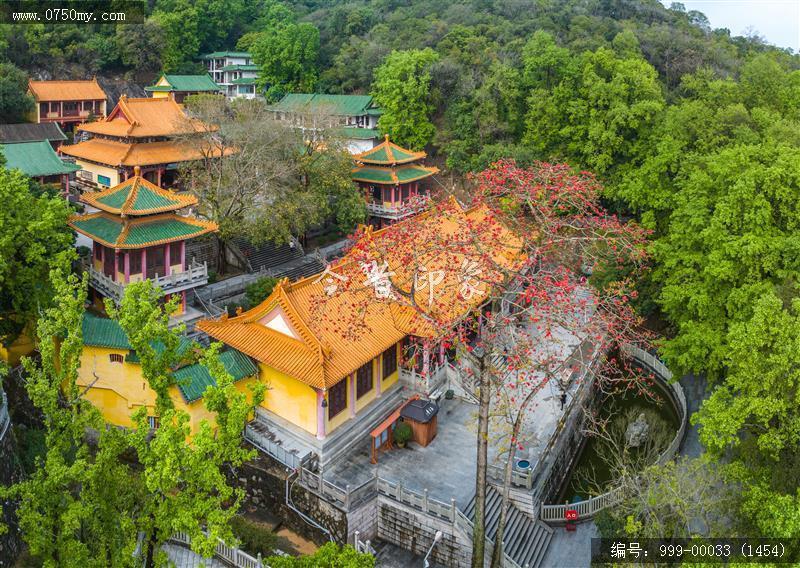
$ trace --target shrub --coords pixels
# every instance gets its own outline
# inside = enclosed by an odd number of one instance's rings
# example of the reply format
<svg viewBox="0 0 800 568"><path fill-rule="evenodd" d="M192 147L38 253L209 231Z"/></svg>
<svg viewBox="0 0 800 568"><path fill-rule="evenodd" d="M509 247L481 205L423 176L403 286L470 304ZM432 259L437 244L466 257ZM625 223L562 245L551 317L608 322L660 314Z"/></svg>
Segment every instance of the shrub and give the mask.
<svg viewBox="0 0 800 568"><path fill-rule="evenodd" d="M241 549L252 555L260 554L263 556L268 556L273 554L277 546L278 537L270 530L240 515L236 515L231 521L231 527L234 534L241 542Z"/></svg>
<svg viewBox="0 0 800 568"><path fill-rule="evenodd" d="M268 277L262 277L248 285L245 290L246 300L246 308L249 309L257 305L266 299L271 293L274 287L278 282L278 278Z"/></svg>
<svg viewBox="0 0 800 568"><path fill-rule="evenodd" d="M413 433L411 427L405 422L400 422L394 429L394 441L399 445L405 445L411 438Z"/></svg>

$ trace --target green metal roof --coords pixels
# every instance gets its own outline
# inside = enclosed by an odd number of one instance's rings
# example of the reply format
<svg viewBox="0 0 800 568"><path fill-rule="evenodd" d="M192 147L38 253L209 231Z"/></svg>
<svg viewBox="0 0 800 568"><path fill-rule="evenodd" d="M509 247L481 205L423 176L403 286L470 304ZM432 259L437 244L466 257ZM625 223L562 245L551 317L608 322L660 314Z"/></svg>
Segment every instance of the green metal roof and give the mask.
<svg viewBox="0 0 800 568"><path fill-rule="evenodd" d="M183 205L176 199L172 200L153 191L143 184L138 184L136 198L132 206L133 212L140 211L145 211L174 206L178 208ZM119 190L104 196L97 199L100 203L116 209L122 208L135 186L134 183L119 184Z"/></svg>
<svg viewBox="0 0 800 568"><path fill-rule="evenodd" d="M258 71L260 66L253 64L233 64L224 66L221 70L224 71Z"/></svg>
<svg viewBox="0 0 800 568"><path fill-rule="evenodd" d="M345 138L365 140L373 139L381 137L379 131L375 129L352 127L344 127L338 130L338 133Z"/></svg>
<svg viewBox="0 0 800 568"><path fill-rule="evenodd" d="M49 142L45 141L37 141L35 142L24 142L9 144L0 144L0 152L5 156L7 169L18 169L28 176L33 177L67 174L81 169L79 166L65 162L56 154Z"/></svg>
<svg viewBox="0 0 800 568"><path fill-rule="evenodd" d="M199 363L177 369L173 374L184 400L188 403L194 402L202 397L207 387L216 384L205 366ZM235 382L246 377L257 375L257 368L251 359L237 350L230 349L222 352L219 356L227 372L232 376Z"/></svg>
<svg viewBox="0 0 800 568"><path fill-rule="evenodd" d="M302 113L315 113L339 116L361 116L367 114L373 102L373 98L368 95L338 95L316 94L304 94L294 93L285 95L279 102L269 108L274 111Z"/></svg>
<svg viewBox="0 0 800 568"><path fill-rule="evenodd" d="M84 345L102 347L122 350L131 348L126 335L119 324L115 321L110 319L97 316L85 311L82 323L82 327L83 341Z"/></svg>
<svg viewBox="0 0 800 568"><path fill-rule="evenodd" d="M165 74L161 77L165 78L171 87L160 86L156 85L148 87L144 90L151 91L219 91L220 88L207 73L198 75L187 75Z"/></svg>
<svg viewBox="0 0 800 568"><path fill-rule="evenodd" d="M248 58L252 57L249 52L225 51L221 51L217 52L214 52L201 56L201 59L211 59L231 57Z"/></svg>
<svg viewBox="0 0 800 568"><path fill-rule="evenodd" d="M232 84L241 85L248 85L255 84L256 79L251 77L247 77L249 78L242 78L236 79L231 82Z"/></svg>

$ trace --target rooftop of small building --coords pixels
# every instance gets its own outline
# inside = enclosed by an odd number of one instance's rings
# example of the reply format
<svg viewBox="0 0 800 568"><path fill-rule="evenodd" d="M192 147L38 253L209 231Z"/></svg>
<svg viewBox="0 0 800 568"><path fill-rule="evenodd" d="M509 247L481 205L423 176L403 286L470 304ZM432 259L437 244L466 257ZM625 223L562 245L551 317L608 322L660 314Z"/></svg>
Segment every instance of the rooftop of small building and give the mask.
<svg viewBox="0 0 800 568"><path fill-rule="evenodd" d="M360 116L370 114L369 110L376 110L373 103L373 97L369 95L350 95L307 93L289 93L276 103L270 107L270 110L281 112L315 114L337 116Z"/></svg>
<svg viewBox="0 0 800 568"><path fill-rule="evenodd" d="M5 167L9 169L17 169L31 177L42 177L67 174L80 170L79 166L64 161L57 155L48 141L38 141L34 142L25 142L10 144L0 144L0 152L5 157L6 163Z"/></svg>
<svg viewBox="0 0 800 568"><path fill-rule="evenodd" d="M251 58L252 56L249 52L235 51L219 51L206 54L201 56L201 59L208 60L208 59L229 58Z"/></svg>
<svg viewBox="0 0 800 568"><path fill-rule="evenodd" d="M46 141L66 141L67 137L56 122L46 122L44 123L32 123L0 124L0 142L5 144L10 143L31 142Z"/></svg>
<svg viewBox="0 0 800 568"><path fill-rule="evenodd" d="M91 80L75 80L29 81L29 89L33 95L37 102L62 101L99 100L106 100L106 95L95 78Z"/></svg>
<svg viewBox="0 0 800 568"><path fill-rule="evenodd" d="M215 83L209 74L203 74L186 75L172 74L163 74L157 83L153 86L145 87L145 91L151 92L156 91L169 92L173 91L198 92L215 92L221 89L219 85ZM157 85L163 78L169 85Z"/></svg>

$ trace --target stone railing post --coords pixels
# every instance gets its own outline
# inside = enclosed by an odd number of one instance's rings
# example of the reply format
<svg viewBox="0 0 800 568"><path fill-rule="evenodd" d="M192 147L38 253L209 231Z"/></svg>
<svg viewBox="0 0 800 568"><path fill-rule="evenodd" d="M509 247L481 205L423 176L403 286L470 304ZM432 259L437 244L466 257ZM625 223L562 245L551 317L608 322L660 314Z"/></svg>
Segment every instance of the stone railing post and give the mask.
<svg viewBox="0 0 800 568"><path fill-rule="evenodd" d="M424 511L428 512L428 490L426 487L423 491L423 507Z"/></svg>
<svg viewBox="0 0 800 568"><path fill-rule="evenodd" d="M351 488L350 484L346 484L345 489L345 493L344 506L346 510L349 510L350 505L351 489Z"/></svg>
<svg viewBox="0 0 800 568"><path fill-rule="evenodd" d="M455 498L451 498L451 512L450 510L451 521L455 522L457 513L456 504Z"/></svg>

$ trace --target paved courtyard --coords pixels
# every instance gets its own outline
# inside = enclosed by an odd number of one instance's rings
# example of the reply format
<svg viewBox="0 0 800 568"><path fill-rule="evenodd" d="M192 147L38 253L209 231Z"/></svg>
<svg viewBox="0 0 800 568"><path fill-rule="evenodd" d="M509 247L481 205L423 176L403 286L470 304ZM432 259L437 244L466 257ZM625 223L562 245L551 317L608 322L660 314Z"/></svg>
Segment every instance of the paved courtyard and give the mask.
<svg viewBox="0 0 800 568"><path fill-rule="evenodd" d="M438 434L426 448L412 442L404 448L396 448L379 453L377 465L370 464L369 444L363 444L360 450L348 456L324 472L324 478L342 487L348 484L353 488L363 483L378 474L382 477L418 492L428 489L430 497L448 503L452 497L462 509L466 506L474 492L474 482L476 470L476 440L477 406L457 399L443 400L438 416Z"/></svg>

